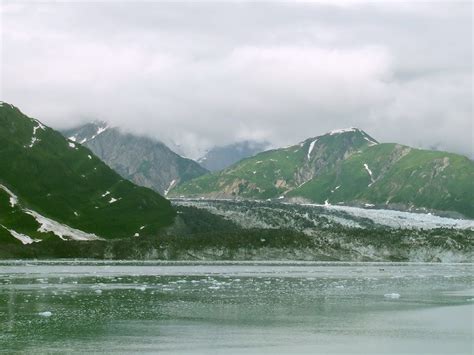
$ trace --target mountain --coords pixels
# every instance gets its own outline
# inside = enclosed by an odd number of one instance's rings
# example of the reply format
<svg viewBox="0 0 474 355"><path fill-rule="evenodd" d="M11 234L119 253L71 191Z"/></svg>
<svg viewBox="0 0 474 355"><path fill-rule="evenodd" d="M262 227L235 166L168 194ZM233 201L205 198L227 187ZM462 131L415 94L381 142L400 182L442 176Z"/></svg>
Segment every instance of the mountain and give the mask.
<svg viewBox="0 0 474 355"><path fill-rule="evenodd" d="M0 243L20 243L27 244L53 238L80 240L87 240L156 235L159 230L174 223L175 212L170 203L151 189L137 186L121 177L98 158L87 148L64 138L60 133L25 115L12 105L0 102Z"/></svg>
<svg viewBox="0 0 474 355"><path fill-rule="evenodd" d="M166 196L169 190L174 186L202 175L209 172L194 161L183 157L173 152L164 143L147 138L121 132L118 128L110 128L105 122L94 122L75 128L63 131L63 135L69 139L87 147L113 169L123 177L139 185L151 188Z"/></svg>
<svg viewBox="0 0 474 355"><path fill-rule="evenodd" d="M252 156L263 151L268 148L269 144L268 142L244 141L228 145L215 147L210 150L202 157L197 162L211 172L222 170L241 160Z"/></svg>
<svg viewBox="0 0 474 355"><path fill-rule="evenodd" d="M348 201L364 204L389 205L411 208L421 207L441 211L455 211L469 217L474 217L474 162L463 156L445 152L420 150L397 144L378 144L356 153L344 161L335 169L324 173L300 187L288 193L288 196L303 197L318 203L344 203Z"/></svg>
<svg viewBox="0 0 474 355"><path fill-rule="evenodd" d="M220 197L275 198L293 189L310 180L315 176L331 169L340 161L358 150L377 143L375 140L362 131L358 130L353 130L346 132L340 132L335 131L325 135L308 139L294 146L266 151L240 161L222 171L200 177L185 184L173 190L173 195Z"/></svg>
<svg viewBox="0 0 474 355"><path fill-rule="evenodd" d="M222 171L195 179L173 190L172 196L224 198L241 198L262 199L275 198L300 201L333 204L373 204L404 209L415 208L422 208L440 211L453 211L468 217L474 217L474 162L463 156L444 152L420 150L396 144L385 143L381 144L362 130L352 128L330 132L324 135L308 139L294 146L267 151L241 161Z"/></svg>

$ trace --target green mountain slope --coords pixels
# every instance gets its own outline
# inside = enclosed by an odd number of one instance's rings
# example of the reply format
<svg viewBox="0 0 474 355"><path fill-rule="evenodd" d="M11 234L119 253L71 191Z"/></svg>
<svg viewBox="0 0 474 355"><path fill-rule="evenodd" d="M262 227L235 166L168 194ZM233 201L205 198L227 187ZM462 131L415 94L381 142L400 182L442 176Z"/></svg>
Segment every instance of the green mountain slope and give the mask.
<svg viewBox="0 0 474 355"><path fill-rule="evenodd" d="M65 239L85 239L130 237L136 235L155 235L160 228L170 225L174 221L175 212L168 201L153 191L136 185L122 178L86 148L67 140L59 133L24 115L15 107L6 103L0 103L0 242L13 239L21 240L13 234L22 234L33 239L41 239L60 236Z"/></svg>
<svg viewBox="0 0 474 355"><path fill-rule="evenodd" d="M224 170L213 174L206 175L179 186L171 191L172 196L238 197L251 198L274 198L280 196L308 181L314 177L330 170L342 160L361 149L376 144L375 140L359 129L347 129L349 130L334 131L322 136L308 139L301 143L290 147L263 152L250 158L244 159Z"/></svg>
<svg viewBox="0 0 474 355"><path fill-rule="evenodd" d="M224 198L281 198L335 204L373 204L404 209L411 208L423 208L441 211L451 211L460 213L468 217L474 217L474 162L463 156L444 152L420 150L396 144L379 144L364 132L356 128L331 132L325 135L307 140L297 145L286 148L263 152L252 158L245 159L218 173L202 176L172 190L172 196Z"/></svg>
<svg viewBox="0 0 474 355"><path fill-rule="evenodd" d="M463 156L444 152L419 150L396 144L380 144L368 148L351 156L335 169L326 173L296 189L288 193L288 196L303 197L318 203L333 203L356 202L383 205L401 205L405 207L421 207L443 211L456 211L470 217L474 217L474 162Z"/></svg>
<svg viewBox="0 0 474 355"><path fill-rule="evenodd" d="M108 165L122 176L138 185L151 188L166 196L170 188L209 172L193 160L185 158L173 152L163 143L152 139L122 132L116 128L110 128L105 122L95 122L61 132L71 140L87 147Z"/></svg>

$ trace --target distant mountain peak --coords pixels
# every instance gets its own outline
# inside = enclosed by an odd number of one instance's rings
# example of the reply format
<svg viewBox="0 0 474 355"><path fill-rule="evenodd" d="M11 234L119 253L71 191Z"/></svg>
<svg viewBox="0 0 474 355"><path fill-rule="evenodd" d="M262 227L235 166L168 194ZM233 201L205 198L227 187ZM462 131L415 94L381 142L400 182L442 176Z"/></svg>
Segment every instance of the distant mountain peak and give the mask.
<svg viewBox="0 0 474 355"><path fill-rule="evenodd" d="M139 185L151 188L165 195L178 184L207 173L207 170L194 161L178 155L162 142L148 137L125 132L102 121L96 121L85 125L61 132L70 140L82 144L91 149L94 153L123 177L130 180Z"/></svg>
<svg viewBox="0 0 474 355"><path fill-rule="evenodd" d="M353 127L348 128L338 129L332 130L325 134L332 135L347 133L352 132L357 132L361 131L360 129Z"/></svg>
<svg viewBox="0 0 474 355"><path fill-rule="evenodd" d="M267 142L264 142L248 140L237 142L222 146L217 146L207 151L205 155L197 160L202 166L211 171L218 171L226 168L242 159L250 157L267 149L271 145Z"/></svg>
<svg viewBox="0 0 474 355"><path fill-rule="evenodd" d="M369 146L377 144L379 144L379 142L372 137L363 130L360 129L355 127L352 127L348 128L338 129L332 130L324 134L323 136L337 136L351 134L357 134L363 137L369 144Z"/></svg>
<svg viewBox="0 0 474 355"><path fill-rule="evenodd" d="M90 123L84 125L75 130L69 130L75 133L67 136L68 139L74 142L78 143L83 144L94 139L101 134L110 128L110 125L106 122L97 120Z"/></svg>

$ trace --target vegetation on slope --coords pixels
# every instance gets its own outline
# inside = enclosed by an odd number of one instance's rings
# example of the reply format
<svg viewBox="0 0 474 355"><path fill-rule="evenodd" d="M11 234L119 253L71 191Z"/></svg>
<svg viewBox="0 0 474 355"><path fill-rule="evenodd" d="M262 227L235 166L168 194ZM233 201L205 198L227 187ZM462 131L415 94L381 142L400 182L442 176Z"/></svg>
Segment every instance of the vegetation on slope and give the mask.
<svg viewBox="0 0 474 355"><path fill-rule="evenodd" d="M419 150L396 144L380 144L362 131L355 129L349 129L309 139L295 146L263 152L251 158L243 160L220 172L200 177L172 190L172 196L223 198L244 198L257 199L280 198L298 198L319 203L374 204L404 209L415 208L424 208L430 210L456 212L467 217L474 217L474 162L463 156L446 152Z"/></svg>
<svg viewBox="0 0 474 355"><path fill-rule="evenodd" d="M374 140L364 132L352 128L350 131L338 133L330 133L326 135L308 139L300 144L285 148L267 151L250 158L244 159L239 162L220 172L203 176L177 187L171 191L171 196L182 196L235 197L267 199L277 197L297 187L314 177L333 168L340 161L349 155L371 144L375 144Z"/></svg>
<svg viewBox="0 0 474 355"><path fill-rule="evenodd" d="M59 133L24 115L15 107L5 103L0 103L0 183L18 197L18 204L12 205L9 194L4 189L0 189L0 228L2 241L8 229L27 234L32 238L39 237L40 224L24 210L31 210L70 227L105 238L120 238L133 236L136 232L142 235L155 235L160 228L170 225L173 221L175 212L168 201L153 191L136 185L122 178L84 147L67 140ZM53 234L40 233L41 237L45 238Z"/></svg>
<svg viewBox="0 0 474 355"><path fill-rule="evenodd" d="M383 205L403 205L407 207L422 207L442 211L456 211L468 217L474 217L474 163L467 158L459 155L444 152L420 150L394 144L379 144L354 154L342 162L338 168L328 172L288 193L288 196L301 197L319 203L339 203L356 202Z"/></svg>

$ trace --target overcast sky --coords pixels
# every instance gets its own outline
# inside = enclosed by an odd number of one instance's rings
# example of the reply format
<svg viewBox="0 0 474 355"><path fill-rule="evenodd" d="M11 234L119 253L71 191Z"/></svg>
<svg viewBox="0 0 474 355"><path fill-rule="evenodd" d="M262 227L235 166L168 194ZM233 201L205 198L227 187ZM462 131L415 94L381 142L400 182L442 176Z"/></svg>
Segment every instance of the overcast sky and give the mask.
<svg viewBox="0 0 474 355"><path fill-rule="evenodd" d="M207 148L244 139L268 140L276 146L287 145L337 128L360 127L381 142L399 142L413 146L454 151L473 157L472 1L396 2L325 1L315 2L187 2L175 3L154 1L26 2L2 0L1 9L1 58L0 99L14 104L28 114L55 128L66 128L89 120L100 119L134 132L181 144L186 155L196 158Z"/></svg>

